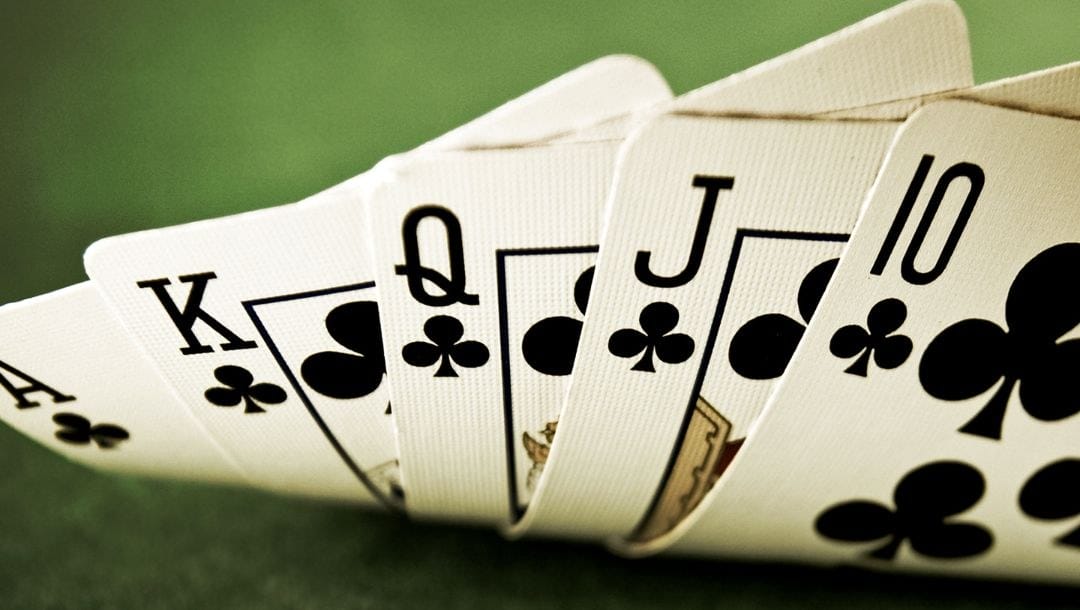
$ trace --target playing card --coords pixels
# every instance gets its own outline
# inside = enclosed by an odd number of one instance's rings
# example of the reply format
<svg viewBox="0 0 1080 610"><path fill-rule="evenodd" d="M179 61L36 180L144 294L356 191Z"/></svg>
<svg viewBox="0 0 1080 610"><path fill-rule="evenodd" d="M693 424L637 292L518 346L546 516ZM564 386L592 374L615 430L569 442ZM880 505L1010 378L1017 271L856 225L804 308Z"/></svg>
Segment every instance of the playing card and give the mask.
<svg viewBox="0 0 1080 610"><path fill-rule="evenodd" d="M685 516L711 485L714 466L729 462L768 391L767 381L783 371L783 350L793 349L855 218L898 123L892 120L822 120L814 114L970 85L971 77L963 17L952 3L909 3L771 62L684 96L626 141L610 196L607 224L571 384L535 501L515 532L584 536L657 535ZM776 319L752 329L735 356L737 376L708 374L711 364L727 366L728 354L714 354L714 346L729 343L736 328L767 312ZM641 521L652 506L661 519ZM680 454L681 438L697 443Z"/></svg>
<svg viewBox="0 0 1080 610"><path fill-rule="evenodd" d="M672 533L673 552L735 554L911 570L1077 582L1080 571L1077 484L1080 479L1080 425L1070 372L1080 367L1080 311L1067 281L1080 269L1080 218L1075 211L1080 124L1069 120L964 101L941 101L918 111L902 128L868 197L867 205L787 371L744 448L699 511ZM1008 101L1008 105L1077 114L1079 63L1046 73L1013 82L965 97Z"/></svg>
<svg viewBox="0 0 1080 610"><path fill-rule="evenodd" d="M376 295L368 255L366 218L359 202L376 171L292 205L227 218L106 239L94 244L85 255L88 274L185 404L256 484L281 492L396 507L403 505L391 405L386 379ZM503 116L507 121L506 137L517 138L545 131L561 136L581 119L558 110L543 125L531 121L535 107L557 109L563 99L591 120L606 116L600 104L608 103L607 115L618 116L635 106L654 103L649 82L639 87L634 76L646 63L617 56L597 62L532 96L532 102L512 102L492 119L477 120L475 133L465 129L432 149L471 140L490 145ZM607 91L615 80L621 83L621 98Z"/></svg>
<svg viewBox="0 0 1080 610"><path fill-rule="evenodd" d="M604 141L506 151L476 151L414 158L387 171L387 184L371 197L377 278L385 305L384 333L398 426L404 477L416 491L409 500L415 514L463 519L498 520L519 514L533 493L559 425L559 399L565 390L589 294L604 200L619 135L608 132ZM847 42L818 43L799 53L800 62L777 61L732 79L730 88L713 94L714 108L742 110L758 102L769 110L813 113L969 83L966 46L939 42L963 40L963 27L951 5L918 2L839 37ZM777 96L779 86L808 89L803 98L786 104ZM861 92L849 79L867 73L870 84ZM852 61L848 53L873 50ZM761 82L760 99L749 93ZM910 51L919 61L898 59ZM882 77L882 63L893 73ZM663 222L651 221L653 231Z"/></svg>
<svg viewBox="0 0 1080 610"><path fill-rule="evenodd" d="M385 413L388 401L381 379L378 315L366 315L362 308L375 303L373 287L360 269L340 267L340 255L363 240L343 233L341 226L363 227L362 216L344 217L317 207L286 206L256 213L100 240L86 252L87 273L190 410L237 461L252 481L279 492L372 503L395 500L390 485L379 488L371 472L396 457L391 419ZM355 308L333 316L343 294ZM338 354L337 362L319 355ZM282 321L283 310L295 316ZM306 343L295 336L307 333Z"/></svg>
<svg viewBox="0 0 1080 610"><path fill-rule="evenodd" d="M739 450L772 389L793 354L836 266L847 232L826 233L801 224L794 230L775 232L740 228L735 235L706 353L712 355L702 364L701 386L694 388L687 401L695 401L672 457L667 474L654 500L649 515L635 533L635 539L647 541L674 527L698 504ZM958 91L928 97L923 104L942 97L1000 101L1042 111L1065 108L1069 101L1068 80L1076 77L1076 67L1066 66ZM865 181L867 167L841 160L832 170L832 181ZM833 193L814 205L819 212L847 208L854 212L853 200L841 200ZM839 133L857 134L862 129L846 121L835 125ZM825 192L807 188L799 194L804 201L812 202ZM705 397L724 402L724 417L711 407ZM770 161L772 169L781 174L792 173L781 161ZM727 431L713 431L710 422L717 419L729 423ZM784 146L797 151L799 140L787 139ZM796 156L788 159L794 167L808 165ZM770 204L753 205L757 215ZM891 139L890 131L877 134ZM748 218L742 213L740 223Z"/></svg>
<svg viewBox="0 0 1080 610"><path fill-rule="evenodd" d="M86 282L60 291L0 307L0 336L5 337L0 360L0 419L31 438L73 460L100 469L218 483L246 484L245 478L226 453L209 438L198 421L178 402L130 341L117 320L106 310L93 286Z"/></svg>
<svg viewBox="0 0 1080 610"><path fill-rule="evenodd" d="M558 401L571 368L582 311L587 303L589 273L599 231L601 206L611 177L617 141L596 142L416 157L395 172L395 177L371 197L372 224L389 372L395 381L393 393L404 477L416 492L410 495L410 510L416 515L490 521L504 521L528 491L529 470L542 458L545 426L557 418ZM508 471L519 476L508 498ZM519 442L531 457L516 449ZM521 425L508 433L504 426Z"/></svg>

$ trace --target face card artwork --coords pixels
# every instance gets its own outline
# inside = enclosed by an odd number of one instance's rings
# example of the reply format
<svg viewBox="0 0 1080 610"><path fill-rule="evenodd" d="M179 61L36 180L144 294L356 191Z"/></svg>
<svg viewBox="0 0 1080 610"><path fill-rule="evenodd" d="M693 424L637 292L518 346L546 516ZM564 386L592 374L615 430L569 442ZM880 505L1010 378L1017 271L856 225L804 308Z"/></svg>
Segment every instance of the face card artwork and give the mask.
<svg viewBox="0 0 1080 610"><path fill-rule="evenodd" d="M734 548L752 536L766 556L815 555L824 559L903 569L935 569L954 573L1020 575L1037 570L1042 578L1065 579L1075 574L1075 441L1080 435L1072 373L1080 364L1080 320L1070 284L1080 266L1080 229L1073 196L1080 188L1075 155L1062 154L1080 139L1080 123L973 103L946 101L923 108L904 126L872 191L866 209L786 375L757 430L717 489L714 503L675 545L689 551L701 544ZM778 502L803 518L782 520L758 514Z"/></svg>
<svg viewBox="0 0 1080 610"><path fill-rule="evenodd" d="M562 398L569 383L591 288L597 247L583 246L576 248L504 249L497 253L501 348L504 354L502 380L507 442L508 470L513 479L511 486L512 506L519 512L524 510L543 470L556 431ZM531 302L545 303L543 311L520 305Z"/></svg>
<svg viewBox="0 0 1080 610"><path fill-rule="evenodd" d="M731 424L704 399L699 397L688 423L681 447L661 490L657 495L654 505L635 533L636 537L643 540L650 540L672 530L699 505L719 477L723 469L731 461L741 445L742 439L731 439Z"/></svg>
<svg viewBox="0 0 1080 610"><path fill-rule="evenodd" d="M712 322L717 334L710 347L711 358L703 366L701 383L689 421L673 453L669 470L645 519L634 534L636 540L651 540L671 530L694 510L739 451L773 384L785 371L824 292L848 237L847 233L814 233L741 229L735 233L723 286ZM723 421L723 432L704 434L696 430L710 421ZM694 494L677 491L686 487L688 469L694 477ZM688 499L676 506L664 500L672 495ZM724 405L723 415L709 402L710 398Z"/></svg>
<svg viewBox="0 0 1080 610"><path fill-rule="evenodd" d="M0 419L74 461L107 470L238 485L248 484L244 473L172 396L169 389L139 353L107 309L92 285L85 283L0 308L0 333L5 338L0 360Z"/></svg>

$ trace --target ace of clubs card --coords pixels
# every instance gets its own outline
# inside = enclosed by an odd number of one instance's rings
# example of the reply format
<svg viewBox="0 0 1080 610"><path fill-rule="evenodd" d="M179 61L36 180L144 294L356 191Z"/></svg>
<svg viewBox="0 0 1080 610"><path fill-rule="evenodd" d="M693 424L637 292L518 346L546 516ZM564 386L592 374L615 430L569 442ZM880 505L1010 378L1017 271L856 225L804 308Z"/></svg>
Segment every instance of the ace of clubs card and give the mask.
<svg viewBox="0 0 1080 610"><path fill-rule="evenodd" d="M0 307L0 336L4 337L0 363L0 396L6 404L0 404L0 419L42 444L91 467L134 474L243 485L248 483L239 468L206 433L201 424L178 402L108 310L89 281L58 291Z"/></svg>

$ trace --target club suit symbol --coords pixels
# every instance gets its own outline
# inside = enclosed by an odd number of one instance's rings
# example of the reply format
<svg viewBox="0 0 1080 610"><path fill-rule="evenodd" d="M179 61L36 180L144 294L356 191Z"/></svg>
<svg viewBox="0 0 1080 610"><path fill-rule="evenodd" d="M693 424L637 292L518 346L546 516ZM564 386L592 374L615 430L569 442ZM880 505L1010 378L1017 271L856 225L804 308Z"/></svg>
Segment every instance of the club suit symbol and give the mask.
<svg viewBox="0 0 1080 610"><path fill-rule="evenodd" d="M85 417L71 413L58 413L51 418L59 427L55 434L56 438L66 443L76 445L86 445L93 443L100 449L111 449L130 438L129 433L123 428L117 425L105 423L93 425Z"/></svg>
<svg viewBox="0 0 1080 610"><path fill-rule="evenodd" d="M610 353L620 358L632 358L642 353L642 356L631 370L655 373L653 357L668 364L677 364L686 361L693 353L695 344L692 338L686 334L672 333L679 321L679 312L674 305L664 302L655 302L645 306L639 316L641 331L631 328L619 329L609 337L608 348Z"/></svg>
<svg viewBox="0 0 1080 610"><path fill-rule="evenodd" d="M805 276L800 285L797 297L798 307L802 322L780 313L771 313L756 317L746 323L735 333L729 348L729 362L736 373L748 379L761 380L774 379L781 376L789 363L840 259L835 258L818 264Z"/></svg>
<svg viewBox="0 0 1080 610"><path fill-rule="evenodd" d="M1004 379L982 409L961 428L959 432L999 440L1007 406L1018 383L1020 404L1030 416L1042 421L1058 421L1080 412L1080 401L1076 400L1078 384L1075 378L1080 368L1080 338L1058 342L1059 337L1080 324L1080 292L1066 282L1075 279L1080 265L1080 243L1064 243L1046 249L1024 265L1011 284L1005 306L1006 331L989 320L971 318L960 321L946 328L930 342L920 361L919 376L923 388L934 398L952 401L969 399L982 394Z"/></svg>
<svg viewBox="0 0 1080 610"><path fill-rule="evenodd" d="M430 342L418 341L407 344L402 350L402 357L409 364L416 367L428 367L437 363L440 365L433 376L437 377L459 377L452 364L468 368L479 367L487 363L489 356L488 348L481 342L470 340L462 341L464 329L460 321L450 316L440 315L430 318L424 325L424 333Z"/></svg>
<svg viewBox="0 0 1080 610"><path fill-rule="evenodd" d="M985 482L981 473L970 465L954 461L938 461L916 468L901 479L894 492L895 509L873 501L855 500L837 504L825 510L816 520L815 528L820 535L838 542L885 542L865 554L869 558L889 561L894 560L904 541L908 541L913 551L925 557L939 559L958 559L970 557L986 552L994 543L991 532L977 523L955 522L951 518L973 508L985 493Z"/></svg>
<svg viewBox="0 0 1080 610"><path fill-rule="evenodd" d="M906 306L898 299L890 298L881 301L874 305L868 315L866 328L856 325L848 325L839 329L834 333L830 342L830 352L838 358L849 358L858 356L854 363L845 369L846 373L863 377L867 376L869 363L872 357L875 364L883 369L893 369L904 363L912 351L912 342L907 336L893 333L901 327L906 318Z"/></svg>
<svg viewBox="0 0 1080 610"><path fill-rule="evenodd" d="M1046 465L1030 477L1021 490L1019 497L1020 508L1027 515L1038 520L1059 520L1080 517L1080 459L1072 458L1065 458ZM1080 550L1080 525L1056 539L1056 544Z"/></svg>
<svg viewBox="0 0 1080 610"><path fill-rule="evenodd" d="M332 338L350 352L327 351L314 354L305 359L301 367L301 375L307 384L319 393L333 398L350 399L366 396L375 391L381 384L386 372L378 307L374 301L360 301L343 304L330 311L325 320L325 327Z"/></svg>
<svg viewBox="0 0 1080 610"><path fill-rule="evenodd" d="M583 324L581 320L564 316L553 316L538 321L527 330L522 341L522 351L524 358L531 368L546 375L557 376L569 375L572 370ZM574 290L574 300L579 312L584 316L587 306L595 267L588 267L576 280Z"/></svg>
<svg viewBox="0 0 1080 610"><path fill-rule="evenodd" d="M270 383L254 383L254 378L248 370L238 366L228 365L216 368L214 376L223 385L219 387L211 387L205 391L205 397L210 403L220 407L233 407L243 403L245 407L244 414L265 413L260 403L274 405L285 402L287 396L285 392L280 386Z"/></svg>

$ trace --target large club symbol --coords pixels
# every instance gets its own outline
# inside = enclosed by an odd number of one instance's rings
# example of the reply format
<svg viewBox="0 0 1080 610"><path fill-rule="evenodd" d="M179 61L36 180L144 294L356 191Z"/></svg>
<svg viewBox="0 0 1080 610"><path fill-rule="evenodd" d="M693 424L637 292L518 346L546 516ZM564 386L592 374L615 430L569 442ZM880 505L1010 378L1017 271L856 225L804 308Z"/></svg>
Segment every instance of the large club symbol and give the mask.
<svg viewBox="0 0 1080 610"><path fill-rule="evenodd" d="M984 393L1004 378L997 390L976 415L960 428L960 432L1000 440L1007 406L1015 387L1019 382L1019 399L1027 414L1041 421L1058 421L1080 412L1080 386L1075 378L1080 369L1080 339L1058 342L1059 337L1080 324L1080 293L1073 284L1080 278L1080 243L1064 243L1049 248L1037 255L1020 270L1010 287L1005 307L1006 330L985 319L966 319L949 326L931 341L920 362L919 377L923 388L934 397L950 401L965 400Z"/></svg>
<svg viewBox="0 0 1080 610"><path fill-rule="evenodd" d="M798 310L803 322L797 321L786 315L778 313L765 314L752 319L739 328L732 339L729 349L729 362L736 373L748 379L761 380L773 379L781 376L793 355L818 304L840 260L835 258L818 264L802 279L797 296Z"/></svg>
<svg viewBox="0 0 1080 610"><path fill-rule="evenodd" d="M923 556L941 559L958 559L977 555L990 549L994 538L987 529L975 523L955 522L950 519L972 508L982 497L985 491L985 479L976 469L962 462L942 461L926 464L908 473L897 485L894 492L895 509L873 501L855 500L834 505L820 514L815 523L816 530L824 537L841 542L884 542L866 553L867 557L882 560L893 560L906 539L913 550Z"/></svg>
<svg viewBox="0 0 1080 610"><path fill-rule="evenodd" d="M642 356L631 370L654 373L653 356L665 363L676 364L686 361L693 353L695 344L692 338L686 334L672 333L679 321L679 312L674 305L664 302L655 302L644 307L639 316L639 322L642 332L632 328L619 329L609 337L608 348L610 353L620 358L632 358L642 353Z"/></svg>
<svg viewBox="0 0 1080 610"><path fill-rule="evenodd" d="M572 370L583 324L580 320L564 316L553 316L539 321L531 326L525 334L522 341L522 351L524 359L535 370L546 375L557 376L569 375ZM587 306L595 267L589 267L576 280L574 290L574 302L583 316Z"/></svg>
<svg viewBox="0 0 1080 610"><path fill-rule="evenodd" d="M1041 520L1061 520L1080 516L1080 459L1066 458L1048 464L1032 475L1022 488L1019 498L1019 504L1023 512L1033 518ZM1080 550L1080 526L1056 539L1057 544Z"/></svg>
<svg viewBox="0 0 1080 610"><path fill-rule="evenodd" d="M374 301L361 301L343 304L333 309L326 317L325 326L331 337L339 344L353 353L332 351L320 352L306 358L301 367L301 375L308 384L319 393L333 398L352 399L369 395L379 387L386 372L378 307Z"/></svg>

